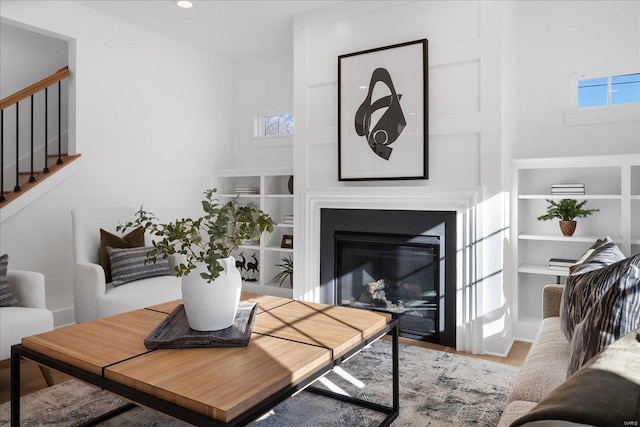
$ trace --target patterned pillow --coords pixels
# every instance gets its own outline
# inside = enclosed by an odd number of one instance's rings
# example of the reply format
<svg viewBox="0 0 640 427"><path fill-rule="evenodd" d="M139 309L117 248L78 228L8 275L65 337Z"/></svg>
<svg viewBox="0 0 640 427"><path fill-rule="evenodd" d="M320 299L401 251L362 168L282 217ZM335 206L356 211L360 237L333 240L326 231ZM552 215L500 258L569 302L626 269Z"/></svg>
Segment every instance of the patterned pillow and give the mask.
<svg viewBox="0 0 640 427"><path fill-rule="evenodd" d="M560 308L560 320L562 329L567 339L571 341L575 326L582 321L586 312L593 304L615 281L617 277L612 277L607 280L601 276L609 276L609 270L603 272L604 268L625 259L624 255L610 238L606 238L595 243L587 252L591 251L587 258L569 274L564 287Z"/></svg>
<svg viewBox="0 0 640 427"><path fill-rule="evenodd" d="M110 259L112 274L112 280L111 284L115 287L134 281L157 276L171 275L172 271L169 265L168 259L158 258L148 261L148 252L153 248L149 247L127 248L113 248L109 246L106 249L109 255Z"/></svg>
<svg viewBox="0 0 640 427"><path fill-rule="evenodd" d="M610 344L640 327L640 268L640 253L629 260L636 258L618 278L615 282L594 305L586 314L584 319L576 326L571 343L570 360L567 372L568 377Z"/></svg>
<svg viewBox="0 0 640 427"><path fill-rule="evenodd" d="M17 303L17 300L11 291L7 280L8 260L8 256L9 255L5 254L0 257L0 307L5 307L10 306Z"/></svg>
<svg viewBox="0 0 640 427"><path fill-rule="evenodd" d="M104 268L106 283L110 283L112 280L112 275L110 262L110 258L105 247L109 246L113 248L126 248L143 247L145 244L144 227L138 227L127 234L122 236L115 235L100 228L99 264Z"/></svg>
<svg viewBox="0 0 640 427"><path fill-rule="evenodd" d="M582 274L602 268L624 259L626 259L624 255L610 237L608 236L603 239L598 239L585 253L576 263L573 267L571 274L576 275Z"/></svg>

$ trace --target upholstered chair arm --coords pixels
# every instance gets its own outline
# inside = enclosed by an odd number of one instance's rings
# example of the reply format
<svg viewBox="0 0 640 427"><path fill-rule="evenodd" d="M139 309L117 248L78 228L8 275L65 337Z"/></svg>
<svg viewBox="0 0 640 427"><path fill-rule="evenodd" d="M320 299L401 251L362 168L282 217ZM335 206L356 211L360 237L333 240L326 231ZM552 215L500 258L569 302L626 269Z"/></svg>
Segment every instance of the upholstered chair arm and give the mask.
<svg viewBox="0 0 640 427"><path fill-rule="evenodd" d="M560 312L560 307L562 295L564 287L563 285L552 284L546 285L543 289L543 318L552 317L558 317Z"/></svg>
<svg viewBox="0 0 640 427"><path fill-rule="evenodd" d="M99 264L87 263L75 263L74 268L74 305L75 319L76 323L84 322L96 319L97 313L98 299L106 293L106 282L104 270Z"/></svg>
<svg viewBox="0 0 640 427"><path fill-rule="evenodd" d="M38 272L18 270L7 270L7 278L11 291L18 301L19 306L35 308L46 308L45 289L45 278L43 274Z"/></svg>

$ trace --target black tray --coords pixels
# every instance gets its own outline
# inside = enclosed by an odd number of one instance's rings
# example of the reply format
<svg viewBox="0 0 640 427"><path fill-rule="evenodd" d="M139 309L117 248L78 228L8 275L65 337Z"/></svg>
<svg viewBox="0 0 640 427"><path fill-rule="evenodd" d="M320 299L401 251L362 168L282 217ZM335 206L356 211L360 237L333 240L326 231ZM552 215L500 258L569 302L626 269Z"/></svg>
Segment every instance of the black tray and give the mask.
<svg viewBox="0 0 640 427"><path fill-rule="evenodd" d="M167 317L144 341L145 347L150 350L161 349L201 348L224 347L246 347L249 342L257 310L258 304L254 302L240 302L238 310L233 325L225 329L216 331L196 331L189 327L183 303L176 307Z"/></svg>

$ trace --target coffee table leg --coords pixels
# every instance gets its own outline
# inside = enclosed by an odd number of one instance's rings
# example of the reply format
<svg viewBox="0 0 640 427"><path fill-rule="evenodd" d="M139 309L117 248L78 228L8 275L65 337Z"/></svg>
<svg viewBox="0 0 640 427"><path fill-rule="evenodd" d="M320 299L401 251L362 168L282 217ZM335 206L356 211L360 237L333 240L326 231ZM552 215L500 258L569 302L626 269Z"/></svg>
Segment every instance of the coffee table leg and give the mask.
<svg viewBox="0 0 640 427"><path fill-rule="evenodd" d="M10 392L11 404L11 427L19 427L20 423L20 361L21 357L14 351L15 347L11 347L11 388Z"/></svg>

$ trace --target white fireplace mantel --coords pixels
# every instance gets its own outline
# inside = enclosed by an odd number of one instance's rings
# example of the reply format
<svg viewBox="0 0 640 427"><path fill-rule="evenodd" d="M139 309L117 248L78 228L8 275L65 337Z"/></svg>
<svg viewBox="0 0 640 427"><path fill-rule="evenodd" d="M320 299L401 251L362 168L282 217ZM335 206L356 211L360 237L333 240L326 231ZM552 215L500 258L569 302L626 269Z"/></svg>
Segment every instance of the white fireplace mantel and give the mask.
<svg viewBox="0 0 640 427"><path fill-rule="evenodd" d="M337 209L409 210L430 211L455 211L457 215L457 262L458 268L456 282L457 294L456 349L478 353L482 353L482 325L475 320L479 296L475 288L478 261L476 248L477 212L478 201L482 194L482 188L477 186L461 187L425 187L421 186L393 187L354 187L309 188L297 191L294 215L296 219L294 234L296 237L294 253L295 264L293 297L297 299L309 301L320 302L320 239L321 209Z"/></svg>

